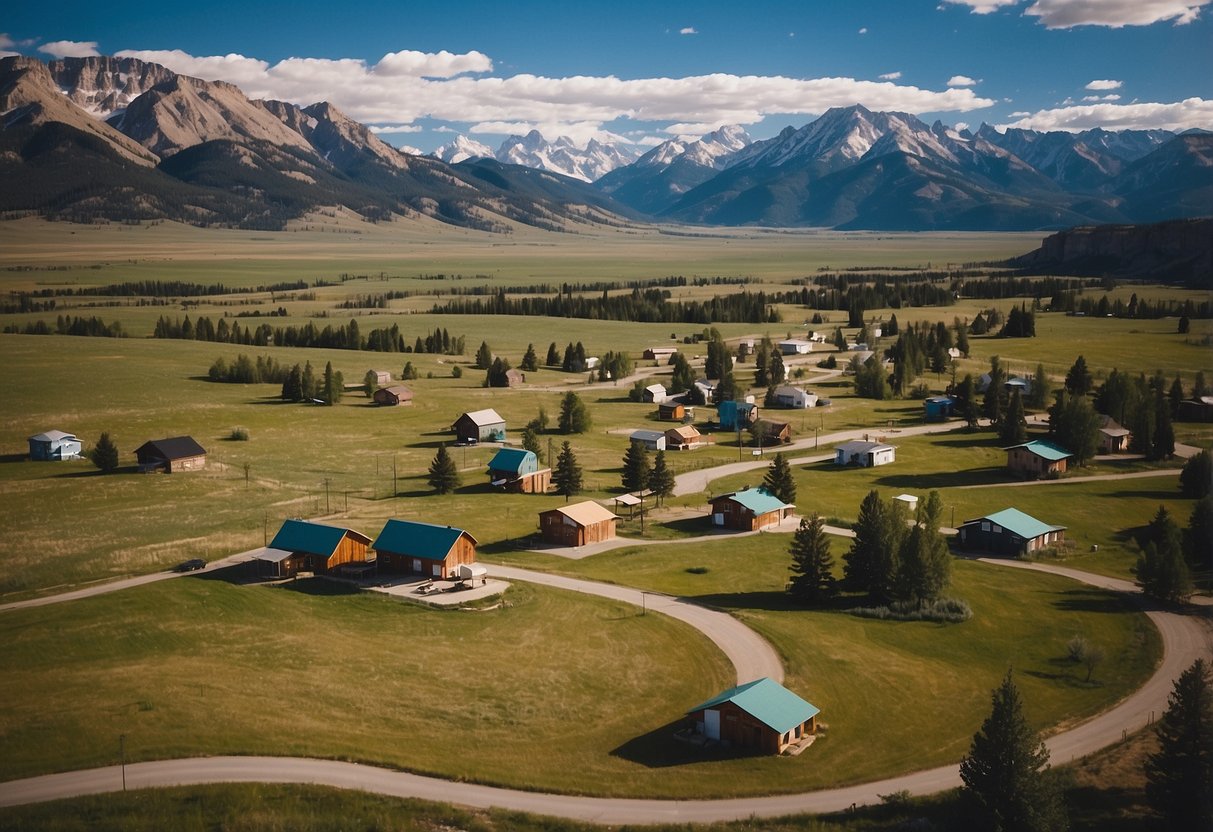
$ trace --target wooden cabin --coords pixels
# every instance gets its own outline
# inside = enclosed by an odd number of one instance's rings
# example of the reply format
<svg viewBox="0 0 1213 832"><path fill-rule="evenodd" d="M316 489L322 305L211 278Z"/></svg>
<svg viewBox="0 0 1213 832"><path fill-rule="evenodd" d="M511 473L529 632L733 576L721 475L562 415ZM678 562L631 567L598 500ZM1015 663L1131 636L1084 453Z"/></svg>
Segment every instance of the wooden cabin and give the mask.
<svg viewBox="0 0 1213 832"><path fill-rule="evenodd" d="M753 531L772 525L776 525L792 513L794 506L783 502L764 488L749 488L715 497L710 501L712 510L711 518L713 526L744 531Z"/></svg>
<svg viewBox="0 0 1213 832"><path fill-rule="evenodd" d="M669 429L665 433L667 449L676 450L690 450L707 444L700 432L693 425L681 425L681 426Z"/></svg>
<svg viewBox="0 0 1213 832"><path fill-rule="evenodd" d="M791 425L786 422L768 419L759 419L754 425L762 445L770 445L787 444L791 442Z"/></svg>
<svg viewBox="0 0 1213 832"><path fill-rule="evenodd" d="M678 352L677 347L660 347L654 346L645 349L642 355L643 359L648 360L656 360L663 364L668 363L674 354Z"/></svg>
<svg viewBox="0 0 1213 832"><path fill-rule="evenodd" d="M377 405L384 406L410 406L413 402L413 393L408 387L401 385L380 388L374 392L373 398Z"/></svg>
<svg viewBox="0 0 1213 832"><path fill-rule="evenodd" d="M585 501L539 513L539 520L541 536L544 541L562 546L577 547L613 539L616 531L616 515L594 501Z"/></svg>
<svg viewBox="0 0 1213 832"><path fill-rule="evenodd" d="M1131 439L1131 432L1119 424L1116 420L1109 416L1100 414L1099 418L1100 424L1098 431L1099 438L1098 443L1099 451L1104 454L1127 453Z"/></svg>
<svg viewBox="0 0 1213 832"><path fill-rule="evenodd" d="M666 401L658 405L658 419L664 421L683 421L687 414L687 408L683 403L675 401Z"/></svg>
<svg viewBox="0 0 1213 832"><path fill-rule="evenodd" d="M148 441L134 451L138 461L140 470L145 473L160 470L169 473L204 469L206 460L206 452L191 436L182 436L164 439Z"/></svg>
<svg viewBox="0 0 1213 832"><path fill-rule="evenodd" d="M30 459L34 461L62 461L80 458L82 454L82 443L75 435L56 430L50 430L28 438Z"/></svg>
<svg viewBox="0 0 1213 832"><path fill-rule="evenodd" d="M1062 541L1067 527L1047 524L1025 513L1013 508L1008 508L993 514L965 521L959 528L957 539L960 548L965 551L981 552L1014 557L1022 556Z"/></svg>
<svg viewBox="0 0 1213 832"><path fill-rule="evenodd" d="M392 378L391 372L386 370L371 370L375 375L375 384L381 386L390 385Z"/></svg>
<svg viewBox="0 0 1213 832"><path fill-rule="evenodd" d="M1060 446L1047 440L1038 439L1007 448L1008 458L1007 465L1008 469L1026 478L1032 479L1061 474L1067 470L1067 462L1073 455Z"/></svg>
<svg viewBox="0 0 1213 832"><path fill-rule="evenodd" d="M667 395L666 387L660 383L656 383L645 387L642 394L642 401L646 403L655 403L660 404L666 401Z"/></svg>
<svg viewBox="0 0 1213 832"><path fill-rule="evenodd" d="M526 376L524 372L518 369L512 368L506 371L505 375L508 387L518 387L526 383Z"/></svg>
<svg viewBox="0 0 1213 832"><path fill-rule="evenodd" d="M300 572L310 572L316 574L329 574L346 564L364 565L371 561L368 550L370 538L354 530L295 519L287 519L268 546L271 551L263 561L277 563L277 577L291 577Z"/></svg>
<svg viewBox="0 0 1213 832"><path fill-rule="evenodd" d="M764 677L727 690L689 710L686 715L693 731L706 739L737 748L753 750L768 754L780 754L792 747L810 741L817 731L818 708L768 677Z"/></svg>
<svg viewBox="0 0 1213 832"><path fill-rule="evenodd" d="M550 484L551 468L539 468L536 454L528 450L509 448L501 448L488 464L488 474L491 485L513 493L546 493Z"/></svg>
<svg viewBox="0 0 1213 832"><path fill-rule="evenodd" d="M494 409L486 409L477 411L466 412L459 417L452 426L459 442L472 443L483 441L501 441L505 439L506 427L505 421Z"/></svg>
<svg viewBox="0 0 1213 832"><path fill-rule="evenodd" d="M389 519L372 545L377 557L380 572L387 572L422 575L430 578L445 579L453 577L461 564L474 565L477 542L474 537L462 529L416 521Z"/></svg>

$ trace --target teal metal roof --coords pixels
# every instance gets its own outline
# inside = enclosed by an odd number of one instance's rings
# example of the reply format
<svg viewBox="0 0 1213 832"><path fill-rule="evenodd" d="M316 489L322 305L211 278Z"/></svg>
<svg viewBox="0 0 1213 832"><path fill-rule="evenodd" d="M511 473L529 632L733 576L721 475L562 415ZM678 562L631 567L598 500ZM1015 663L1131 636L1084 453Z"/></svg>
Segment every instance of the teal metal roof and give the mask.
<svg viewBox="0 0 1213 832"><path fill-rule="evenodd" d="M731 702L777 732L784 733L818 714L821 710L768 677L759 679L730 689L691 709L688 713L717 707L727 702Z"/></svg>
<svg viewBox="0 0 1213 832"><path fill-rule="evenodd" d="M1024 448L1037 455L1045 459L1052 461L1057 461L1071 457L1073 454L1056 444L1047 440L1034 440L1029 442L1007 448L1008 451L1014 448Z"/></svg>
<svg viewBox="0 0 1213 832"><path fill-rule="evenodd" d="M780 500L763 487L734 492L730 495L726 495L756 515L787 508L794 507Z"/></svg>
<svg viewBox="0 0 1213 832"><path fill-rule="evenodd" d="M301 520L287 519L269 545L270 548L294 552L300 552L328 557L332 555L347 532L357 536L365 541L369 539L355 531Z"/></svg>
<svg viewBox="0 0 1213 832"><path fill-rule="evenodd" d="M434 560L444 560L460 536L467 532L457 528L414 521L389 519L372 545L374 550ZM471 541L476 542L474 536Z"/></svg>
<svg viewBox="0 0 1213 832"><path fill-rule="evenodd" d="M521 449L503 448L497 452L489 463L488 468L494 471L505 471L518 473L526 462L529 456L532 460L535 456L533 452Z"/></svg>
<svg viewBox="0 0 1213 832"><path fill-rule="evenodd" d="M998 525L1025 539L1032 539L1050 532L1063 530L1067 527L1046 524L1029 515L1014 508L1008 508L994 514L988 515L976 520L985 520ZM968 523L977 521L965 521Z"/></svg>

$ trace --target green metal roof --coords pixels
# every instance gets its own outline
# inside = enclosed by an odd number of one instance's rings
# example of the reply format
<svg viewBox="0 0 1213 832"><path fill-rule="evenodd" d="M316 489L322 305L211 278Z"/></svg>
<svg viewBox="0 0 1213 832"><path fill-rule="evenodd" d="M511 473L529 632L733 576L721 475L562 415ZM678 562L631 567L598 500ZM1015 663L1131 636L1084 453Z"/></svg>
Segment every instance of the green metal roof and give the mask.
<svg viewBox="0 0 1213 832"><path fill-rule="evenodd" d="M1037 455L1045 459L1052 461L1057 461L1071 457L1073 454L1056 444L1047 440L1033 440L1020 445L1012 446L1006 450L1017 448L1024 448Z"/></svg>
<svg viewBox="0 0 1213 832"><path fill-rule="evenodd" d="M756 515L787 508L794 507L780 500L764 488L759 487L736 492L725 496L729 497Z"/></svg>
<svg viewBox="0 0 1213 832"><path fill-rule="evenodd" d="M372 545L374 550L434 560L444 560L460 536L467 532L457 528L414 521L389 519Z"/></svg>
<svg viewBox="0 0 1213 832"><path fill-rule="evenodd" d="M1046 524L1029 515L1014 508L1008 508L967 523L985 520L998 525L1025 539L1032 539L1050 532L1063 530L1067 527Z"/></svg>
<svg viewBox="0 0 1213 832"><path fill-rule="evenodd" d="M365 540L365 536L351 530L301 520L287 519L269 545L270 548L293 552L300 552L328 557L332 555L347 532Z"/></svg>
<svg viewBox="0 0 1213 832"><path fill-rule="evenodd" d="M501 448L494 456L488 465L489 469L495 471L506 471L518 473L527 459L535 456L533 452L521 449Z"/></svg>
<svg viewBox="0 0 1213 832"><path fill-rule="evenodd" d="M731 702L774 730L782 734L818 714L821 710L768 677L759 679L730 689L688 711L690 713L709 708L715 708L727 702Z"/></svg>

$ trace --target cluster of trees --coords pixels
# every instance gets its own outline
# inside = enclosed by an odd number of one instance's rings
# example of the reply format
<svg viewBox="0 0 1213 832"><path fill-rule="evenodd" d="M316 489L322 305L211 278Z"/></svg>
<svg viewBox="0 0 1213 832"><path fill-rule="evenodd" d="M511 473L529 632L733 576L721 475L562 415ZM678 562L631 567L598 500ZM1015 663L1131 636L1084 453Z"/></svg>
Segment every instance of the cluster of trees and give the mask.
<svg viewBox="0 0 1213 832"><path fill-rule="evenodd" d="M865 591L875 600L884 604L899 601L920 604L938 599L950 581L951 558L946 541L940 532L943 504L938 492L932 491L925 500L912 527L900 501L883 501L876 490L871 490L861 503L859 517L852 527L856 534L851 547L844 557L844 587L851 591Z"/></svg>
<svg viewBox="0 0 1213 832"><path fill-rule="evenodd" d="M1012 307L997 337L1035 337L1035 312L1027 308L1025 303L1021 307Z"/></svg>
<svg viewBox="0 0 1213 832"><path fill-rule="evenodd" d="M240 353L230 365L223 357L216 358L208 370L207 378L213 382L249 384L256 383L284 383L290 372L274 358L259 356L254 360Z"/></svg>
<svg viewBox="0 0 1213 832"><path fill-rule="evenodd" d="M219 283L204 284L172 280L139 280L101 286L73 287L52 287L21 294L36 297L72 296L147 297L170 298L212 296L239 294L270 293L304 290L310 287L303 280L282 282L266 285L234 287Z"/></svg>
<svg viewBox="0 0 1213 832"><path fill-rule="evenodd" d="M295 364L286 375L283 381L280 396L283 400L297 402L310 402L317 401L330 406L340 402L344 388L343 374L333 369L331 362L327 362L323 375L318 379L309 361L301 368L299 364Z"/></svg>
<svg viewBox="0 0 1213 832"><path fill-rule="evenodd" d="M977 299L999 299L1029 297L1034 298L1034 308L1038 308L1042 298L1053 298L1052 307L1057 308L1058 298L1067 293L1083 288L1100 286L1102 282L1099 278L1083 279L1063 277L1025 278L985 276L970 280L959 280L952 283L951 289L962 297Z"/></svg>
<svg viewBox="0 0 1213 832"><path fill-rule="evenodd" d="M819 275L814 280L818 289L802 289L798 300L788 299L782 302L797 303L809 308L827 310L854 310L952 305L955 301L953 293L943 281L947 274L918 273L913 275L890 275L874 273L870 274L840 275L835 274Z"/></svg>
<svg viewBox="0 0 1213 832"><path fill-rule="evenodd" d="M675 479L672 470L668 467L664 450L658 450L650 464L648 450L642 443L630 443L624 457L621 479L623 487L628 491L641 491L648 489L657 496L659 505L669 496L673 494Z"/></svg>
<svg viewBox="0 0 1213 832"><path fill-rule="evenodd" d="M786 378L786 371L781 352L768 336L764 336L759 344L755 347L754 356L755 379L754 383L756 387L768 387L773 388L783 383Z"/></svg>
<svg viewBox="0 0 1213 832"><path fill-rule="evenodd" d="M516 315L650 322L706 324L716 322L739 322L752 323L779 322L779 316L774 304L780 302L776 296L746 292L714 297L705 301L670 301L670 291L661 289L636 289L627 295L610 295L605 291L597 297L561 295L546 297L508 298L503 291L488 299L454 299L442 304L435 304L432 310L435 314Z"/></svg>
<svg viewBox="0 0 1213 832"><path fill-rule="evenodd" d="M1097 411L1110 416L1131 431L1129 451L1144 454L1149 461L1165 459L1173 454L1175 441L1172 420L1183 398L1183 385L1178 375L1170 385L1160 373L1148 379L1143 373L1135 377L1114 369L1100 388L1094 392L1093 403Z"/></svg>
<svg viewBox="0 0 1213 832"><path fill-rule="evenodd" d="M588 432L591 426L591 418L589 412L584 403L576 393L569 391L561 399L560 411L557 424L559 432L563 434L578 434Z"/></svg>
<svg viewBox="0 0 1213 832"><path fill-rule="evenodd" d="M1213 569L1213 498L1206 478L1203 493L1192 508L1186 529L1181 529L1164 507L1160 508L1139 539L1142 550L1136 565L1135 574L1144 593L1160 601L1175 603L1184 602L1193 593L1192 569ZM1193 458L1185 468L1185 472L1202 469L1206 477L1209 473L1210 459L1207 450ZM1186 496L1195 496L1192 490L1185 490Z"/></svg>
<svg viewBox="0 0 1213 832"><path fill-rule="evenodd" d="M1186 300L1182 301L1162 299L1158 300L1140 299L1134 292L1128 303L1119 298L1111 302L1106 294L1097 299L1083 296L1076 290L1054 293L1051 306L1055 310L1100 317L1154 319L1166 317L1207 318L1213 317L1213 302Z"/></svg>
<svg viewBox="0 0 1213 832"><path fill-rule="evenodd" d="M32 335L67 335L93 337L127 337L119 321L114 321L108 324L98 317L91 317L59 315L53 329L43 320L27 323L23 328L16 324L7 325L4 329L5 333Z"/></svg>
<svg viewBox="0 0 1213 832"><path fill-rule="evenodd" d="M326 325L322 330L310 322L303 326L274 327L264 323L254 327L242 327L238 321L230 324L223 317L216 323L203 315L192 323L188 315L181 319L170 319L161 315L153 330L153 338L193 340L259 346L312 347L335 349L386 352L426 352L452 354L463 354L464 337L452 338L445 329L439 330L423 339L419 336L410 350L398 325L375 329L364 337L356 320L338 326Z"/></svg>

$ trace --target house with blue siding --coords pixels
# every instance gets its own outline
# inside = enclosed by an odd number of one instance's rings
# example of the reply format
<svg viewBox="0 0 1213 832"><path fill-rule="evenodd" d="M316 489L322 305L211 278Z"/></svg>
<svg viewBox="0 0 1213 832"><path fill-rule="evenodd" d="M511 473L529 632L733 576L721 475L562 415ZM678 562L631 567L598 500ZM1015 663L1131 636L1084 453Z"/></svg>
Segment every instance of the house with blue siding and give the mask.
<svg viewBox="0 0 1213 832"><path fill-rule="evenodd" d="M30 459L36 461L61 461L79 458L82 454L82 444L75 435L56 430L52 430L29 437Z"/></svg>
<svg viewBox="0 0 1213 832"><path fill-rule="evenodd" d="M944 421L953 415L953 410L955 403L951 397L945 396L933 396L924 400L924 407L925 421L932 422Z"/></svg>
<svg viewBox="0 0 1213 832"><path fill-rule="evenodd" d="M488 466L488 475L491 486L515 493L545 493L550 483L550 468L540 468L536 454L528 449L502 448L494 455Z"/></svg>
<svg viewBox="0 0 1213 832"><path fill-rule="evenodd" d="M738 401L725 401L719 403L717 407L718 415L718 421L722 430L737 430L740 425L743 430L758 419L758 406L752 402Z"/></svg>

